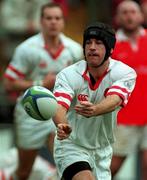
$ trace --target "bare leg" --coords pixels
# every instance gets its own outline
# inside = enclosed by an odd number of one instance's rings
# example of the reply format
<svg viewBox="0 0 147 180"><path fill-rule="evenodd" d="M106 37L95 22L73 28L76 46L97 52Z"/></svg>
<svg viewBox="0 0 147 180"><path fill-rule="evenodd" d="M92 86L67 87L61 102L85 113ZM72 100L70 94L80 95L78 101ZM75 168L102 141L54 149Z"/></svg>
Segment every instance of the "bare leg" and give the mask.
<svg viewBox="0 0 147 180"><path fill-rule="evenodd" d="M84 171L81 171L75 175L72 179L73 180L95 180L94 176L93 176L91 171L87 170L82 170Z"/></svg>
<svg viewBox="0 0 147 180"><path fill-rule="evenodd" d="M18 168L16 172L16 174L18 178L18 179L23 180L27 180L31 172L34 162L38 152L38 150L30 150L22 149L18 149L18 153L19 163Z"/></svg>
<svg viewBox="0 0 147 180"><path fill-rule="evenodd" d="M123 163L126 158L127 157L116 156L118 155L113 155L110 169L111 169L112 177L112 178L116 175Z"/></svg>
<svg viewBox="0 0 147 180"><path fill-rule="evenodd" d="M53 132L49 134L48 141L48 148L52 156L53 156L53 155L54 141L55 133Z"/></svg>
<svg viewBox="0 0 147 180"><path fill-rule="evenodd" d="M143 150L145 151L141 151L141 176L142 174L141 180L147 180L147 150Z"/></svg>

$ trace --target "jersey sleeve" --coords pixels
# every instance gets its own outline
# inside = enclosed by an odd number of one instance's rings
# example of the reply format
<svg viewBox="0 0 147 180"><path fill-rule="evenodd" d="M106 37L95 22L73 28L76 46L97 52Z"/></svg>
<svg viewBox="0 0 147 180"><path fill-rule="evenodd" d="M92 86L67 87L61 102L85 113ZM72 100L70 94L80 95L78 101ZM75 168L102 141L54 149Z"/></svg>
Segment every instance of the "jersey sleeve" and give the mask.
<svg viewBox="0 0 147 180"><path fill-rule="evenodd" d="M69 81L68 76L68 75L61 71L56 77L56 82L54 88L54 94L58 102L58 104L60 104L66 108L66 109L70 109L69 108L71 104L71 102L74 96L74 92L73 88L71 84L72 82Z"/></svg>
<svg viewBox="0 0 147 180"><path fill-rule="evenodd" d="M84 55L83 57L83 50L82 46L78 43L70 39L70 41L68 43L68 49L73 59L73 63L75 63L80 60L83 59Z"/></svg>
<svg viewBox="0 0 147 180"><path fill-rule="evenodd" d="M80 60L83 59L83 50L80 44L76 44L76 46L72 48L72 53L74 54L75 58L74 59L74 63L75 63Z"/></svg>
<svg viewBox="0 0 147 180"><path fill-rule="evenodd" d="M9 79L11 80L20 79L24 79L26 74L31 70L32 66L31 67L31 62L28 60L32 57L30 56L29 55L27 49L24 47L18 46L20 47L17 47L13 56L12 60L9 64L5 72L4 77Z"/></svg>
<svg viewBox="0 0 147 180"><path fill-rule="evenodd" d="M108 89L105 95L107 96L110 95L115 94L121 97L123 101L122 104L124 107L128 102L129 98L135 86L136 80L136 73L133 69L126 65L122 63L121 62L121 66L117 66L113 69L111 73L113 81L112 86L108 88Z"/></svg>

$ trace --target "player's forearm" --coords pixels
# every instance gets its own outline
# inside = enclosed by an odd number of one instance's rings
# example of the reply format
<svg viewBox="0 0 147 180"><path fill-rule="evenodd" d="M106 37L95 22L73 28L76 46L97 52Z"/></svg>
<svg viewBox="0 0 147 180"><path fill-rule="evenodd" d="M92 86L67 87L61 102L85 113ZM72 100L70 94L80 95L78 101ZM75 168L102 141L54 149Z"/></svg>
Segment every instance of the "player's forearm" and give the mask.
<svg viewBox="0 0 147 180"><path fill-rule="evenodd" d="M106 113L111 112L121 105L122 101L122 100L119 96L115 95L111 95L109 96L108 96L99 103L97 104L96 105L95 110L96 108L95 115L100 115Z"/></svg>
<svg viewBox="0 0 147 180"><path fill-rule="evenodd" d="M20 80L16 80L10 81L12 80L5 79L4 82L5 89L10 92L13 91L18 91L19 92L24 91L33 85L33 81L26 80L22 80L18 79Z"/></svg>
<svg viewBox="0 0 147 180"><path fill-rule="evenodd" d="M56 114L53 118L53 120L56 126L59 126L57 125L63 123L68 124L68 122L66 118L66 112L67 112L66 108L62 107L64 106L58 105L58 109Z"/></svg>
<svg viewBox="0 0 147 180"><path fill-rule="evenodd" d="M58 109L56 114L53 118L53 120L57 128L57 138L58 140L62 140L68 138L69 136L72 131L72 129L68 122L66 118L66 114L67 110L66 108L60 105L59 104Z"/></svg>

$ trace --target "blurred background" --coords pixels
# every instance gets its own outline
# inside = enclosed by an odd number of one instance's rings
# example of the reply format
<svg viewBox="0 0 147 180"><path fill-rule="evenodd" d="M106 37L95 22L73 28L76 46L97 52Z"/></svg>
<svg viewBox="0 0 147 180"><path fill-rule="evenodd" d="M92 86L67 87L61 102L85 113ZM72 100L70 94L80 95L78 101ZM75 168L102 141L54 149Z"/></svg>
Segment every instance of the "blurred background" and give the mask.
<svg viewBox="0 0 147 180"><path fill-rule="evenodd" d="M0 156L2 156L2 153L15 146L15 143L13 131L13 109L15 104L16 96L15 94L8 96L5 91L2 83L3 77L3 73L6 67L11 59L14 50L18 44L39 31L39 20L40 6L44 3L49 1L45 0L0 0ZM97 20L108 23L114 26L114 28L117 28L114 18L116 6L123 0L54 0L61 4L64 10L64 14L66 19L66 27L64 33L82 44L82 36L83 30L85 26L88 22L93 20ZM138 152L137 152L129 157L115 178L115 180L139 180L139 159ZM140 1L136 1L141 4L141 5L147 1L144 0ZM143 7L144 14L146 17L146 10L144 5Z"/></svg>

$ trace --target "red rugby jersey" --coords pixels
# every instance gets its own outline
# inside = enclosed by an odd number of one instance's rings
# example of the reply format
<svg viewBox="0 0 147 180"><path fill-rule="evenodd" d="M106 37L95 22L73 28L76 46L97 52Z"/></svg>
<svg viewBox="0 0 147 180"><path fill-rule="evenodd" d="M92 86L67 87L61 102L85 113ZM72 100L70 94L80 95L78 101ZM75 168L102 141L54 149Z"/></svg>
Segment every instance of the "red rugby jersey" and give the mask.
<svg viewBox="0 0 147 180"><path fill-rule="evenodd" d="M122 108L118 114L118 124L131 125L137 125L141 126L147 124L147 31L143 29L140 29L140 34L137 40L136 45L135 43L131 43L127 37L125 35L122 30L118 30L116 34L117 41L116 44L114 51L112 55L112 58L119 60L120 60L136 70L137 76L137 80L135 88L130 98L130 100L127 105L123 108Z"/></svg>

